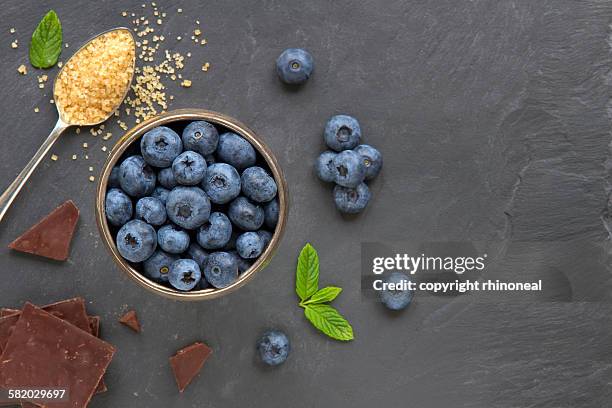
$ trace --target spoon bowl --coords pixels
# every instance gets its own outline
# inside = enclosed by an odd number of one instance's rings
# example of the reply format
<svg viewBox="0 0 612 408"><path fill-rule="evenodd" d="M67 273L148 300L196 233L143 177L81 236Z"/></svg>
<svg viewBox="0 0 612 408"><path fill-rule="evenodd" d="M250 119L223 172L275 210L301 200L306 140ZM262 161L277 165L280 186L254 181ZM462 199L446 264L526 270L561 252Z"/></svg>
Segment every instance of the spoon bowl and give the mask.
<svg viewBox="0 0 612 408"><path fill-rule="evenodd" d="M58 112L58 120L55 126L32 158L0 197L0 221L1 221L20 191L36 168L63 132L70 126L92 126L97 125L107 120L119 107L129 91L134 75L136 57L135 40L130 30L124 27L120 27L103 32L87 41L84 45L77 50L57 74L54 80L54 97L56 108ZM58 100L58 82L62 76L71 65L71 61L97 39L116 32L127 32L131 41L131 46L130 50L132 55L131 70L128 68L128 77L121 98L117 98L116 104L110 109L106 115L100 117L98 120L86 121L71 120L66 111L67 106L62 106L62 102Z"/></svg>

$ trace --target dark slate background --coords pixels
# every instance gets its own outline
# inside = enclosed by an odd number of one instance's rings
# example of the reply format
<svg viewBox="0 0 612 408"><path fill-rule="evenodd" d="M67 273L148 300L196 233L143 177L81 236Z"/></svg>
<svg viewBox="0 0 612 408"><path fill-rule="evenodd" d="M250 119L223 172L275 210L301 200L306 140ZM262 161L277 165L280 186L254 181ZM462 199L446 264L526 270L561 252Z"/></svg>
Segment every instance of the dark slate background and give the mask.
<svg viewBox="0 0 612 408"><path fill-rule="evenodd" d="M234 116L254 128L277 155L290 185L291 207L286 235L272 264L244 288L224 298L201 303L180 303L158 298L129 281L112 262L100 240L94 220L94 184L87 181L89 165L98 172L104 159L102 139L68 131L53 150L61 160L43 162L0 226L0 257L1 304L18 307L25 299L42 304L77 295L87 298L91 312L102 316L103 337L120 349L106 376L110 391L94 399L91 407L324 407L418 406L425 407L603 407L612 398L612 305L607 301L588 301L591 287L608 299L610 292L606 238L607 159L610 139L609 102L611 3L603 0L505 1L241 1L157 1L169 14L162 28L168 48L194 53L184 72L194 83L189 91L168 85L176 98L171 106L208 108ZM434 240L489 241L507 245L511 241L566 242L553 253L534 251L532 259L567 261L573 275L563 278L571 294L561 302L491 301L484 303L449 298L439 302L418 301L406 312L394 316L360 294L360 241ZM15 69L27 60L28 38L40 18L51 7L57 11L64 25L64 61L80 42L99 32L126 23L120 11L142 12L140 1L5 1L0 8L0 107L0 175L6 187L52 128L56 115L49 101L50 83L44 91L38 90L34 70L20 78ZM329 187L313 178L312 163L323 147L321 131L329 115L349 112L361 121L365 141L379 147L385 158L384 174L370 186L375 197L365 213L354 219L345 219L334 210ZM309 240L320 252L323 282L345 288L336 305L353 323L357 340L344 345L321 336L302 316L293 291L295 260L300 248ZM8 252L7 243L65 199L73 199L82 211L69 262L56 263ZM306 47L315 55L316 75L297 93L280 85L272 66L278 54L288 46ZM166 358L195 340L203 340L215 350L198 379L179 396ZM287 364L272 370L258 365L254 353L255 339L267 327L279 327L289 333L294 347ZM138 310L145 331L137 336L118 324L117 317L129 307ZM210 44L197 48L189 40L197 18ZM90 160L69 160L85 140L90 144ZM205 60L212 64L208 74L199 70ZM12 38L19 38L19 49L10 49ZM120 129L111 121L115 141ZM177 34L187 39L176 45Z"/></svg>

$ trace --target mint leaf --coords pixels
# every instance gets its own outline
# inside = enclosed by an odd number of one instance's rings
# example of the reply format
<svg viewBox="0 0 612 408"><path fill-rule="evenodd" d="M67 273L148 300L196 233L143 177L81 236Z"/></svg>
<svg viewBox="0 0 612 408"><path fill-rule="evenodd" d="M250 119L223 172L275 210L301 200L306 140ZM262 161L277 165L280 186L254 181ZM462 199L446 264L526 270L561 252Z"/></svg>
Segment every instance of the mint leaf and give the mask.
<svg viewBox="0 0 612 408"><path fill-rule="evenodd" d="M298 260L296 275L296 292L302 301L304 301L311 297L318 290L319 270L319 261L317 252L308 242L301 251Z"/></svg>
<svg viewBox="0 0 612 408"><path fill-rule="evenodd" d="M328 286L317 291L310 299L305 302L303 302L305 305L310 304L317 304L329 302L333 300L339 295L343 288Z"/></svg>
<svg viewBox="0 0 612 408"><path fill-rule="evenodd" d="M330 306L325 304L312 304L305 306L305 316L314 326L325 334L334 339L342 341L348 341L354 339L353 329L349 323L337 310Z"/></svg>
<svg viewBox="0 0 612 408"><path fill-rule="evenodd" d="M29 56L31 64L35 67L40 68L49 68L56 64L62 49L62 29L60 21L55 11L51 10L43 17L32 35L29 51Z"/></svg>

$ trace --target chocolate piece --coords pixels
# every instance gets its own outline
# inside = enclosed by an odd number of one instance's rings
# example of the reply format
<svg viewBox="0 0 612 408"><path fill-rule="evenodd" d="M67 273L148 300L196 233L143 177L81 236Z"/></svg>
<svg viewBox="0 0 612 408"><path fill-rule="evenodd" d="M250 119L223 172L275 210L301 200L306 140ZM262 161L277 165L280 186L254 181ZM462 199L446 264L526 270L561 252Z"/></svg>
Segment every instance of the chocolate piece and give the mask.
<svg viewBox="0 0 612 408"><path fill-rule="evenodd" d="M22 252L28 253L60 261L65 261L68 257L71 242L79 215L79 211L72 201L67 201L61 205L19 237L9 244L9 248Z"/></svg>
<svg viewBox="0 0 612 408"><path fill-rule="evenodd" d="M87 406L115 352L115 347L27 302L0 359L0 387L6 388L49 387L65 387L69 392L70 402L45 402L45 408L83 408Z"/></svg>
<svg viewBox="0 0 612 408"><path fill-rule="evenodd" d="M91 327L89 323L89 319L86 313L85 303L82 298L73 298L44 306L43 309L48 312L59 318L67 321L80 329L91 333ZM12 333L13 327L17 322L21 313L19 310L16 313L0 318L0 352L2 351Z"/></svg>
<svg viewBox="0 0 612 408"><path fill-rule="evenodd" d="M89 316L89 320L91 328L91 333L96 337L100 338L100 317L98 316ZM96 394L103 393L107 391L108 391L108 387L106 385L104 381L104 377L100 381L96 390Z"/></svg>
<svg viewBox="0 0 612 408"><path fill-rule="evenodd" d="M131 310L126 313L121 317L119 321L123 324L130 328L137 333L140 333L141 329L135 310Z"/></svg>
<svg viewBox="0 0 612 408"><path fill-rule="evenodd" d="M212 352L212 350L205 343L197 342L180 350L173 356L169 360L180 392L183 392L185 389L200 371L204 363Z"/></svg>

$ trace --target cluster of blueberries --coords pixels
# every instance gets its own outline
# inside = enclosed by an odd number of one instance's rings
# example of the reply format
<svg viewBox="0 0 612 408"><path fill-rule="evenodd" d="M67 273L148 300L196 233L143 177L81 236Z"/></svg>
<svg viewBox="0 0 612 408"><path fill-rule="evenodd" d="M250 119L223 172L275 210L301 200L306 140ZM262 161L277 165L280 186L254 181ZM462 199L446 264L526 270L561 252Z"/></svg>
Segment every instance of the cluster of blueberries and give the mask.
<svg viewBox="0 0 612 408"><path fill-rule="evenodd" d="M261 255L271 240L279 215L276 183L253 147L246 139L232 132L221 133L215 126L205 121L194 121L184 127L181 136L171 128L162 125L143 134L139 151L127 153L121 164L113 169L109 178L105 202L106 219L116 230L116 245L121 256L133 264L138 264L143 274L150 279L182 291L228 287Z"/></svg>
<svg viewBox="0 0 612 408"><path fill-rule="evenodd" d="M380 172L383 162L381 153L372 146L365 144L360 144L361 136L360 125L356 119L347 115L336 115L331 118L326 125L324 132L325 143L331 150L325 151L318 157L315 166L318 177L325 182L335 183L333 194L336 207L341 213L355 214L364 210L371 198L371 193L365 181L373 180Z"/></svg>

